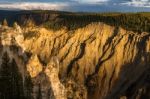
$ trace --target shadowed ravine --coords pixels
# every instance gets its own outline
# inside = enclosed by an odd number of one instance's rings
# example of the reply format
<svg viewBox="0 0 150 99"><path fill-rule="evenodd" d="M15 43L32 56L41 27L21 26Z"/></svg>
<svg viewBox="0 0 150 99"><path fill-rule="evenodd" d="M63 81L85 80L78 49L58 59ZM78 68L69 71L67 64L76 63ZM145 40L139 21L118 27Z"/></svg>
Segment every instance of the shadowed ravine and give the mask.
<svg viewBox="0 0 150 99"><path fill-rule="evenodd" d="M150 34L146 32L138 33L132 31L126 30L118 26L117 27L104 24L105 23L96 22L77 29L72 31L65 28L56 31L50 30L40 27L25 28L21 28L18 26L15 28L5 27L1 27L0 40L1 43L0 52L0 99L21 99L150 99ZM11 83L8 81L11 80ZM31 35L29 34L34 33Z"/></svg>

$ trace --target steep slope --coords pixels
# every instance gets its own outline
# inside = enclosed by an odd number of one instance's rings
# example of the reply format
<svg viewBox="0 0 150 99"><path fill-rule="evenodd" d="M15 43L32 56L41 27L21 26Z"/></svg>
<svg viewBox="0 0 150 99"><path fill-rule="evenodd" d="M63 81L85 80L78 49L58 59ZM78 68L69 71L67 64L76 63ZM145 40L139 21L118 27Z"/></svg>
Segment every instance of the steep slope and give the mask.
<svg viewBox="0 0 150 99"><path fill-rule="evenodd" d="M16 84L20 84L21 88L17 88L17 86L13 89L21 89L16 91L20 93L22 92L22 96L26 99L31 99L29 98L38 99L93 99L149 99L150 97L150 58L150 34L146 32L137 33L123 29L120 27L115 27L98 22L99 23L92 23L81 28L71 31L69 31L65 28L56 31L44 29L39 27L29 28L20 29L19 27L14 30L13 28L1 29L1 59L1 70L4 68L2 64L7 62L3 58L4 56L8 58L10 64L15 63L16 68L15 73L19 73L17 77L20 77L20 82ZM11 73L15 70L10 69ZM11 95L15 97L19 95L17 95ZM10 74L12 77L16 76ZM11 68L11 66L7 65Z"/></svg>

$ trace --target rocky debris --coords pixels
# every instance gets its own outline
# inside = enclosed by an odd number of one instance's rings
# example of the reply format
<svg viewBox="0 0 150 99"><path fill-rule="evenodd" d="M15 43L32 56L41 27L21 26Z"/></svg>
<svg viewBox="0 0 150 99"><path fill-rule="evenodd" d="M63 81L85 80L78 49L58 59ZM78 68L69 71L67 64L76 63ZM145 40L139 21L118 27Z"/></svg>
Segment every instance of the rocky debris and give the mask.
<svg viewBox="0 0 150 99"><path fill-rule="evenodd" d="M28 63L27 64L27 70L32 78L36 77L41 71L42 73L43 67L39 60L37 55L32 55L31 58L30 58Z"/></svg>
<svg viewBox="0 0 150 99"><path fill-rule="evenodd" d="M87 90L85 86L81 84L79 84L72 79L70 78L71 79L67 79L64 84L67 92L67 99L87 99Z"/></svg>

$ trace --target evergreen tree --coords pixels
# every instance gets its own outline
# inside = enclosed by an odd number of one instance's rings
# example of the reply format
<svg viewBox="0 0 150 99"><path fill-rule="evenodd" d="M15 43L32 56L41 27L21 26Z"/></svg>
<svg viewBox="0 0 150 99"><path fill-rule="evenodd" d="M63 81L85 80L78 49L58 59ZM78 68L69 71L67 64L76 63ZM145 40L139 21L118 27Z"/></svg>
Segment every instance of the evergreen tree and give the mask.
<svg viewBox="0 0 150 99"><path fill-rule="evenodd" d="M0 86L0 92L2 95L1 97L0 95L0 99L5 99L3 98L9 99L10 97L9 93L10 95L11 93L10 89L11 91L11 78L10 80L11 76L11 73L9 63L9 57L7 53L4 53L2 57L2 62L0 72L0 77L1 75L0 79L1 77Z"/></svg>
<svg viewBox="0 0 150 99"><path fill-rule="evenodd" d="M39 88L37 96L37 99L42 99L42 95L41 86L39 83Z"/></svg>

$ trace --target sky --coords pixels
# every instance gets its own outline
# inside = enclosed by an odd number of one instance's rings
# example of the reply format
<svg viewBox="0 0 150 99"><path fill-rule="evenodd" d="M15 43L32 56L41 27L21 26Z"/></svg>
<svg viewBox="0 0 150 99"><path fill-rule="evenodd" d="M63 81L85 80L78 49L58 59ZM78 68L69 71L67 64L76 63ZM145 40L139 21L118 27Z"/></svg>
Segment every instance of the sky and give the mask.
<svg viewBox="0 0 150 99"><path fill-rule="evenodd" d="M57 10L64 11L81 12L150 12L150 0L0 0L0 10Z"/></svg>

